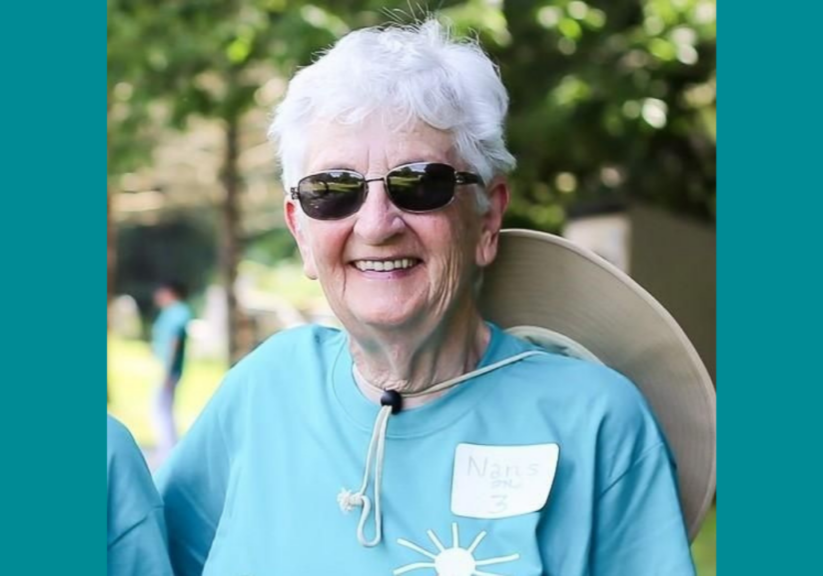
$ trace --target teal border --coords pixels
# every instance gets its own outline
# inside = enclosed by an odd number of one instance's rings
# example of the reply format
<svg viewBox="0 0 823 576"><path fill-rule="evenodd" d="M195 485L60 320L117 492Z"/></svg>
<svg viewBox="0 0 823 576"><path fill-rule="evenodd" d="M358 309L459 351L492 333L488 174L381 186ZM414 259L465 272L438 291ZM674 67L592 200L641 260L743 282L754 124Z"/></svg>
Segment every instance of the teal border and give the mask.
<svg viewBox="0 0 823 576"><path fill-rule="evenodd" d="M819 571L823 501L821 426L823 422L823 380L819 363L823 355L822 256L823 160L821 100L820 43L823 8L822 4L721 3L719 59L718 332L719 473L718 478L718 566L721 575L781 575L810 574Z"/></svg>
<svg viewBox="0 0 823 576"><path fill-rule="evenodd" d="M823 282L820 278L823 159L819 43L823 6L817 3L757 5L738 3L720 7L718 228L719 568L721 574L772 575L813 573L818 564L823 497L820 468L823 382L818 364L823 344ZM89 2L42 2L35 4L11 3L3 7L3 80L0 101L3 117L0 243L4 246L0 300L4 305L2 400L0 404L0 446L4 458L0 489L5 496L4 521L0 523L4 573L105 575L103 455L105 239L104 6Z"/></svg>
<svg viewBox="0 0 823 576"><path fill-rule="evenodd" d="M3 574L50 575L62 574L105 575L106 567L104 548L106 494L103 475L104 427L102 410L105 384L105 176L106 146L104 129L105 97L105 3L95 2L47 2L5 2L2 12L0 106L2 113L0 164L1 225L0 302L3 312L2 348L3 370L0 379L0 492L4 498L0 534Z"/></svg>

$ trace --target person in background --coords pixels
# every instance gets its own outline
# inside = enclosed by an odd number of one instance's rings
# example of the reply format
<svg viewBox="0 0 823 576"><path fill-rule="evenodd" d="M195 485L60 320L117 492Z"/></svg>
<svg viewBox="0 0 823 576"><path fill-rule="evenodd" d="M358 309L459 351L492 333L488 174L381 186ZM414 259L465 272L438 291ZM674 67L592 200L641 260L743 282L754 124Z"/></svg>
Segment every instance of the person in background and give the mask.
<svg viewBox="0 0 823 576"><path fill-rule="evenodd" d="M174 400L176 388L183 374L188 323L191 317L190 309L185 301L187 293L185 286L178 282L172 281L160 284L154 293L154 301L160 312L153 326L152 333L152 351L162 366L162 378L156 397L154 420L157 437L158 460L163 461L178 440L174 415Z"/></svg>
<svg viewBox="0 0 823 576"><path fill-rule="evenodd" d="M130 433L121 423L107 414L107 576L172 576L166 541L166 532L162 502L153 483L150 473L139 449Z"/></svg>

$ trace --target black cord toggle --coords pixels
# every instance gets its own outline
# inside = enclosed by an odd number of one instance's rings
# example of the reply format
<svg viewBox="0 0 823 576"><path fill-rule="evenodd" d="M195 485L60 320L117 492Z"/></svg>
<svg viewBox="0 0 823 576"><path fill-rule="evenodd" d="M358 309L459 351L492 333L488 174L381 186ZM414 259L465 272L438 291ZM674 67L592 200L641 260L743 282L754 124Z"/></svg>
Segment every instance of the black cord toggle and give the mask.
<svg viewBox="0 0 823 576"><path fill-rule="evenodd" d="M398 414L402 409L403 400L401 394L394 390L387 390L382 395L380 399L381 406L391 406L392 414Z"/></svg>

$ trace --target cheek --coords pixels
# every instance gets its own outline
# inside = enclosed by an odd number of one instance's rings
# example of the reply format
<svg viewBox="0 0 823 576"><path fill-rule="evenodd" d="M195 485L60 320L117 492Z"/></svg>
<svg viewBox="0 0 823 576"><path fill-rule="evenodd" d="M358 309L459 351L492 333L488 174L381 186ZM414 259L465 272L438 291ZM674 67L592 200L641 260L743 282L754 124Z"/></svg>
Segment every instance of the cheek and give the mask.
<svg viewBox="0 0 823 576"><path fill-rule="evenodd" d="M477 227L474 221L459 214L446 225L432 231L433 237L438 238L438 253L444 282L452 289L471 273L471 269L474 264L477 247Z"/></svg>
<svg viewBox="0 0 823 576"><path fill-rule="evenodd" d="M455 251L460 253L463 259L474 260L477 250L480 237L480 227L478 219L474 213L469 211L474 210L474 204L463 207L463 211L455 221L452 227L452 237L451 242Z"/></svg>
<svg viewBox="0 0 823 576"><path fill-rule="evenodd" d="M328 271L343 265L343 257L345 249L347 235L344 230L340 230L333 226L321 226L312 231L311 242L310 242L316 266L320 272Z"/></svg>

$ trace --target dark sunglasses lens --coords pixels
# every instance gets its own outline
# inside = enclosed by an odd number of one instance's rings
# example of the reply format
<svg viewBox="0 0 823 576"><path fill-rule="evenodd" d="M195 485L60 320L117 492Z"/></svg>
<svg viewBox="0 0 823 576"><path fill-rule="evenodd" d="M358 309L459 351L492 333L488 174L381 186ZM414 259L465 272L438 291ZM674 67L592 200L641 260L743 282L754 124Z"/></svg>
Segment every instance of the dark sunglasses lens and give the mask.
<svg viewBox="0 0 823 576"><path fill-rule="evenodd" d="M446 206L453 198L455 191L455 171L451 166L435 163L422 163L402 167L391 172L387 177L390 196L395 205L404 210L416 212L423 212L435 210Z"/></svg>
<svg viewBox="0 0 823 576"><path fill-rule="evenodd" d="M302 209L309 217L317 219L337 219L344 218L356 212L362 204L364 197L364 182L357 174L347 172L332 171L309 176L300 181L298 185L298 196Z"/></svg>

